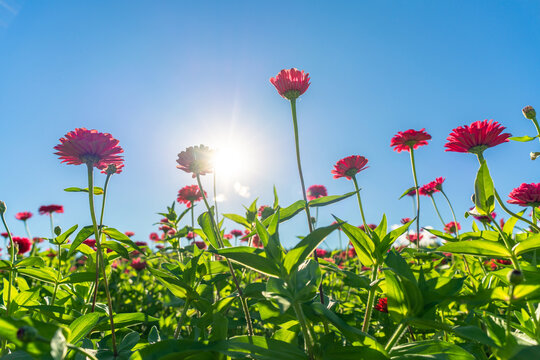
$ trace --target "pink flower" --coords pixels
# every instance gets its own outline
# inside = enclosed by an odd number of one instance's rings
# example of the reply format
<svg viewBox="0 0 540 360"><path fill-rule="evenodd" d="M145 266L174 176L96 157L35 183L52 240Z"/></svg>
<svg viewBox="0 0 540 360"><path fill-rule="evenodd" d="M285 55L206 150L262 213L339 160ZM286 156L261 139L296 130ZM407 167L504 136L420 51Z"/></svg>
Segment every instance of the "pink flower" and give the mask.
<svg viewBox="0 0 540 360"><path fill-rule="evenodd" d="M150 240L155 242L160 240L160 238L158 234L154 232L150 234L149 237Z"/></svg>
<svg viewBox="0 0 540 360"><path fill-rule="evenodd" d="M442 184L444 183L445 179L445 178L440 177L435 180L419 188L419 194L425 196L432 196L432 194L438 192L442 190Z"/></svg>
<svg viewBox="0 0 540 360"><path fill-rule="evenodd" d="M511 199L507 201L508 203L515 204L525 207L529 206L536 207L540 206L540 183L531 183L529 184L523 183L517 188L513 189L509 195Z"/></svg>
<svg viewBox="0 0 540 360"><path fill-rule="evenodd" d="M20 255L25 253L29 251L31 249L32 245L31 240L25 237L12 237L13 241L18 251L17 253Z"/></svg>
<svg viewBox="0 0 540 360"><path fill-rule="evenodd" d="M310 83L309 73L305 73L295 68L281 70L275 78L270 78L270 82L274 85L278 92L282 97L290 100L298 98L300 95L304 94L309 87Z"/></svg>
<svg viewBox="0 0 540 360"><path fill-rule="evenodd" d="M194 244L200 249L206 249L207 247L206 243L203 241L194 241Z"/></svg>
<svg viewBox="0 0 540 360"><path fill-rule="evenodd" d="M274 210L272 207L265 205L263 205L259 207L258 212L258 216L263 220L274 214Z"/></svg>
<svg viewBox="0 0 540 360"><path fill-rule="evenodd" d="M395 148L393 150L398 152L404 151L410 151L411 148L416 149L421 146L427 145L429 143L427 141L431 139L431 135L425 132L424 128L418 131L411 129L405 131L401 131L396 134L391 140L390 146Z"/></svg>
<svg viewBox="0 0 540 360"><path fill-rule="evenodd" d="M323 185L313 185L308 188L307 193L307 197L308 201L311 201L328 195L326 187Z"/></svg>
<svg viewBox="0 0 540 360"><path fill-rule="evenodd" d="M32 239L34 243L42 243L44 240L44 238L40 237L35 237Z"/></svg>
<svg viewBox="0 0 540 360"><path fill-rule="evenodd" d="M372 230L376 229L377 225L373 224L368 224L367 226ZM362 223L362 225L358 226L358 228L365 232L365 227Z"/></svg>
<svg viewBox="0 0 540 360"><path fill-rule="evenodd" d="M184 171L188 173L192 173L192 177L194 178L198 175L204 175L213 172L213 166L212 162L213 152L209 147L202 145L196 146L189 147L184 151L178 154L177 164L178 162L177 168Z"/></svg>
<svg viewBox="0 0 540 360"><path fill-rule="evenodd" d="M188 235L187 233L186 237L188 240L193 240L196 236L197 235L193 232L188 232Z"/></svg>
<svg viewBox="0 0 540 360"><path fill-rule="evenodd" d="M243 235L243 232L241 230L235 229L231 231L230 234L234 236L234 237L238 237Z"/></svg>
<svg viewBox="0 0 540 360"><path fill-rule="evenodd" d="M411 221L411 218L405 217L407 218L403 218L400 220L401 224L405 224Z"/></svg>
<svg viewBox="0 0 540 360"><path fill-rule="evenodd" d="M38 210L39 214L42 215L47 214L51 215L53 213L63 213L64 211L63 206L61 205L53 205L55 204L52 205L40 206Z"/></svg>
<svg viewBox="0 0 540 360"><path fill-rule="evenodd" d="M83 245L84 244L88 246L94 250L97 250L96 245L96 240L94 239L87 239L83 241Z"/></svg>
<svg viewBox="0 0 540 360"><path fill-rule="evenodd" d="M89 164L102 170L106 168L109 164L115 164L118 168L123 162L123 158L119 154L123 153L123 149L118 145L119 141L113 138L111 134L98 132L97 130L88 130L84 128L78 128L65 135L65 137L60 139L60 144L53 148L58 151L55 154L64 162L71 165Z"/></svg>
<svg viewBox="0 0 540 360"><path fill-rule="evenodd" d="M461 230L461 225L452 221L452 222L447 223L444 228L444 231L449 234L454 234L458 231L456 230Z"/></svg>
<svg viewBox="0 0 540 360"><path fill-rule="evenodd" d="M357 155L353 155L344 158L338 161L334 166L334 168L331 172L334 176L336 178L346 177L346 179L350 180L358 173L366 169L368 161L365 157Z"/></svg>
<svg viewBox="0 0 540 360"><path fill-rule="evenodd" d="M326 257L328 255L328 251L325 251L327 250L317 248L316 251L317 257L322 258Z"/></svg>
<svg viewBox="0 0 540 360"><path fill-rule="evenodd" d="M147 243L143 241L136 241L133 243L139 247L148 247Z"/></svg>
<svg viewBox="0 0 540 360"><path fill-rule="evenodd" d="M490 223L491 221L490 217L486 215L480 215L470 214L474 217L473 218L483 223ZM491 216L494 220L495 219L497 215L495 214L497 213L493 212L492 211ZM472 207L468 210L472 210L476 208L475 207Z"/></svg>
<svg viewBox="0 0 540 360"><path fill-rule="evenodd" d="M228 240L231 240L233 237L233 235L229 234L224 234L223 237L224 238Z"/></svg>
<svg viewBox="0 0 540 360"><path fill-rule="evenodd" d="M147 263L139 258L135 258L131 261L131 265L136 271L140 271L145 269L147 265Z"/></svg>
<svg viewBox="0 0 540 360"><path fill-rule="evenodd" d="M180 203L184 203L189 208L194 203L202 200L203 197L198 185L189 185L191 186L186 186L179 190L177 200ZM206 196L206 191L205 194Z"/></svg>
<svg viewBox="0 0 540 360"><path fill-rule="evenodd" d="M508 141L508 139L512 134L507 133L502 133L506 128L502 126L497 122L496 122L486 120L473 122L470 126L461 126L454 129L447 139L448 142L445 145L446 151L459 152L463 153L467 152L476 154L481 153L486 149Z"/></svg>
<svg viewBox="0 0 540 360"><path fill-rule="evenodd" d="M33 214L30 212L20 212L16 214L15 217L18 220L25 221L32 217Z"/></svg>
<svg viewBox="0 0 540 360"><path fill-rule="evenodd" d="M101 173L110 175L115 174L120 174L122 171L124 166L123 162L122 164L110 163L112 164L105 164L103 169L101 172Z"/></svg>
<svg viewBox="0 0 540 360"><path fill-rule="evenodd" d="M124 234L129 237L133 237L135 234L134 232L130 231L126 231Z"/></svg>

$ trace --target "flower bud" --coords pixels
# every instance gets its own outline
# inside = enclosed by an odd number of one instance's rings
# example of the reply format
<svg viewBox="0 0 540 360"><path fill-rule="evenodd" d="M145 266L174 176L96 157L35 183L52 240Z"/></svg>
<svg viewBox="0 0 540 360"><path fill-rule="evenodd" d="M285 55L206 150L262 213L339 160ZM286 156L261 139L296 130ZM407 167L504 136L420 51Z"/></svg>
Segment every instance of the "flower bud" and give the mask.
<svg viewBox="0 0 540 360"><path fill-rule="evenodd" d="M536 119L536 114L535 110L532 106L528 105L530 106L525 106L522 110L524 117L531 120Z"/></svg>
<svg viewBox="0 0 540 360"><path fill-rule="evenodd" d="M55 235L58 236L62 233L61 227L59 226L55 226L54 231Z"/></svg>
<svg viewBox="0 0 540 360"><path fill-rule="evenodd" d="M117 172L117 168L116 164L109 164L105 170L106 174L111 175L116 173Z"/></svg>
<svg viewBox="0 0 540 360"><path fill-rule="evenodd" d="M540 152L531 152L530 155L531 160L536 160L536 158L540 156Z"/></svg>
<svg viewBox="0 0 540 360"><path fill-rule="evenodd" d="M28 326L24 326L20 327L17 331L17 338L21 341L27 343L32 341L37 337L38 333L38 332L34 327Z"/></svg>
<svg viewBox="0 0 540 360"><path fill-rule="evenodd" d="M511 285L518 285L523 282L524 277L521 271L517 270L514 269L508 273L507 278Z"/></svg>
<svg viewBox="0 0 540 360"><path fill-rule="evenodd" d="M5 213L6 209L6 205L4 201L0 201L0 213L3 213L1 214Z"/></svg>

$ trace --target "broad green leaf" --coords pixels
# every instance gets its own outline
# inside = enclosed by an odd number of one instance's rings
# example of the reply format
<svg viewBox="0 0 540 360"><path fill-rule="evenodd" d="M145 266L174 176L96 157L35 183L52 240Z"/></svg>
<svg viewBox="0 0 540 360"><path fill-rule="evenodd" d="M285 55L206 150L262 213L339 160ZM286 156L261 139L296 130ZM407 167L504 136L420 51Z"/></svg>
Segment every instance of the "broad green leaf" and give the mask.
<svg viewBox="0 0 540 360"><path fill-rule="evenodd" d="M256 254L261 251L257 248L242 246L237 247L227 248L211 251L225 257L234 262L269 276L276 277L280 277L281 273L276 263L272 260L262 256L262 254Z"/></svg>
<svg viewBox="0 0 540 360"><path fill-rule="evenodd" d="M82 228L78 233L70 247L69 250L67 254L67 258L70 258L75 252L80 244L94 233L94 229L93 225L89 225Z"/></svg>
<svg viewBox="0 0 540 360"><path fill-rule="evenodd" d="M159 319L156 318L143 313L121 313L113 315L113 319L116 329L120 329L141 324L141 323L148 324L158 322ZM108 316L101 319L95 328L96 331L105 331L110 330L110 325Z"/></svg>
<svg viewBox="0 0 540 360"><path fill-rule="evenodd" d="M429 340L425 341L413 342L401 345L395 346L391 353L391 359L420 359L443 360L475 360L474 356L462 348L460 346L439 340Z"/></svg>
<svg viewBox="0 0 540 360"><path fill-rule="evenodd" d="M494 209L494 202L495 198L494 191L494 185L487 166L487 162L483 160L477 174L475 182L475 201L476 209L483 215L492 213Z"/></svg>
<svg viewBox="0 0 540 360"><path fill-rule="evenodd" d="M376 259L375 252L376 246L374 242L369 238L365 232L356 227L346 223L342 223L343 222L339 218L335 217L338 223L341 223L341 229L347 236L354 247L357 255L364 266L370 266L376 263Z"/></svg>
<svg viewBox="0 0 540 360"><path fill-rule="evenodd" d="M536 235L531 236L525 240L520 242L514 246L512 250L516 256L518 256L530 251L540 249L540 235L538 234Z"/></svg>
<svg viewBox="0 0 540 360"><path fill-rule="evenodd" d="M213 230L212 220L208 212L203 212L198 218L198 222L207 239L211 246L217 249L221 248L221 247L216 237L216 234L214 228Z"/></svg>
<svg viewBox="0 0 540 360"><path fill-rule="evenodd" d="M304 238L292 249L286 254L283 265L285 270L290 274L308 257L331 232L338 228L342 224L335 224L326 227L322 227L315 230Z"/></svg>
<svg viewBox="0 0 540 360"><path fill-rule="evenodd" d="M110 241L105 241L101 243L101 246L107 249L113 250L114 251L124 258L129 259L129 253L127 249L119 243L118 242Z"/></svg>
<svg viewBox="0 0 540 360"><path fill-rule="evenodd" d="M29 267L33 266L40 267L45 266L45 262L44 261L41 257L33 256L34 257L30 257L24 258L16 262L14 266L16 268Z"/></svg>
<svg viewBox="0 0 540 360"><path fill-rule="evenodd" d="M55 238L53 242L56 244L64 244L68 238L78 227L78 225L75 225L73 226L63 233Z"/></svg>
<svg viewBox="0 0 540 360"><path fill-rule="evenodd" d="M16 271L20 273L42 281L54 284L57 280L58 276L58 272L57 271L47 267L44 267L39 269L33 268L21 268Z"/></svg>
<svg viewBox="0 0 540 360"><path fill-rule="evenodd" d="M411 187L404 192L399 198L400 199L406 196L410 192L413 190L416 190L416 187L414 186L412 187Z"/></svg>
<svg viewBox="0 0 540 360"><path fill-rule="evenodd" d="M65 284L72 284L86 282L93 282L95 281L96 275L95 271L91 271L93 272L75 272L70 274L61 281L60 283Z"/></svg>
<svg viewBox="0 0 540 360"><path fill-rule="evenodd" d="M280 208L278 209L280 222L283 222L288 220L293 217L300 212L305 209L305 204L306 204L304 200L299 200L285 208ZM263 224L267 227L271 220L271 216L263 221Z"/></svg>
<svg viewBox="0 0 540 360"><path fill-rule="evenodd" d="M398 228L391 231L382 239L380 243L377 247L379 254L384 254L390 249L393 244L410 226L415 220L416 219L412 219L412 220ZM425 229L428 230L430 229Z"/></svg>
<svg viewBox="0 0 540 360"><path fill-rule="evenodd" d="M161 341L161 337L158 329L156 325L153 325L148 335L148 342L151 344Z"/></svg>
<svg viewBox="0 0 540 360"><path fill-rule="evenodd" d="M222 214L224 217L229 219L236 223L245 227L250 227L250 225L245 218L239 215L235 214Z"/></svg>
<svg viewBox="0 0 540 360"><path fill-rule="evenodd" d="M448 243L438 248L437 251L472 255L488 256L507 257L511 256L510 252L502 245L498 243L489 241L481 240L472 240L470 241L462 241L458 242Z"/></svg>
<svg viewBox="0 0 540 360"><path fill-rule="evenodd" d="M188 298L195 299L199 297L198 293L188 284L182 279L171 275L165 272L150 267L149 270L172 294L179 298L184 299Z"/></svg>
<svg viewBox="0 0 540 360"><path fill-rule="evenodd" d="M317 207L329 205L340 201L350 197L351 196L357 193L354 191L350 192L343 195L336 195L326 196L315 199L308 202L309 207Z"/></svg>
<svg viewBox="0 0 540 360"><path fill-rule="evenodd" d="M111 238L116 240L127 246L132 248L132 249L137 251L140 253L145 253L145 251L143 250L132 241L128 236L114 228L113 228L108 227L104 229L103 228L102 233L110 237Z"/></svg>
<svg viewBox="0 0 540 360"><path fill-rule="evenodd" d="M99 313L93 312L95 313L89 313L79 317L74 320L69 326L71 333L68 339L68 342L75 344L81 339L87 336L93 328L98 322L100 317Z"/></svg>
<svg viewBox="0 0 540 360"><path fill-rule="evenodd" d="M51 350L50 354L54 360L63 360L65 356L67 353L67 342L65 337L60 329L58 329L53 337L50 342Z"/></svg>

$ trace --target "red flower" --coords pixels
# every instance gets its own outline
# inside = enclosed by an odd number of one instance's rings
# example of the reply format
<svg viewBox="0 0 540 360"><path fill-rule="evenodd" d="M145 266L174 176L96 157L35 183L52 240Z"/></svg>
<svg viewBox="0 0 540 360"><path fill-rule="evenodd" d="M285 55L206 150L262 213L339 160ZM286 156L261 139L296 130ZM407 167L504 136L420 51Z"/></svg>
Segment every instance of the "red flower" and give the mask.
<svg viewBox="0 0 540 360"><path fill-rule="evenodd" d="M540 206L540 183L532 183L528 184L524 183L517 188L513 189L509 195L511 199L507 201L508 203L515 204L526 207L529 206L536 207Z"/></svg>
<svg viewBox="0 0 540 360"><path fill-rule="evenodd" d="M2 232L0 235L5 238L9 237L8 236L8 233L6 232Z"/></svg>
<svg viewBox="0 0 540 360"><path fill-rule="evenodd" d="M17 254L23 254L27 252L31 249L32 245L31 240L25 237L12 237L13 241L18 250Z"/></svg>
<svg viewBox="0 0 540 360"><path fill-rule="evenodd" d="M411 221L411 219L407 217L405 218L403 218L400 220L401 224L405 224Z"/></svg>
<svg viewBox="0 0 540 360"><path fill-rule="evenodd" d="M136 271L140 271L145 269L147 265L147 263L139 258L135 258L131 261L131 265Z"/></svg>
<svg viewBox="0 0 540 360"><path fill-rule="evenodd" d="M432 196L432 194L438 192L442 190L442 184L444 183L445 179L445 178L440 177L435 180L419 188L419 194L425 196Z"/></svg>
<svg viewBox="0 0 540 360"><path fill-rule="evenodd" d="M408 239L411 243L413 242L417 242L417 241L422 239L424 235L420 234L419 239L416 233L406 234L407 241Z"/></svg>
<svg viewBox="0 0 540 360"><path fill-rule="evenodd" d="M101 172L101 173L110 175L115 174L120 174L122 171L124 166L123 162L122 164L118 164L112 163L110 164L105 164L103 169Z"/></svg>
<svg viewBox="0 0 540 360"><path fill-rule="evenodd" d="M231 240L233 237L233 235L229 234L224 234L223 237L224 238L228 240Z"/></svg>
<svg viewBox="0 0 540 360"><path fill-rule="evenodd" d="M124 234L129 237L133 237L135 234L134 232L130 231L126 231Z"/></svg>
<svg viewBox="0 0 540 360"><path fill-rule="evenodd" d="M263 248L264 246L261 241L258 235L256 234L255 234L252 239L252 246L255 247L259 248Z"/></svg>
<svg viewBox="0 0 540 360"><path fill-rule="evenodd" d="M54 205L40 206L38 210L38 211L40 215L56 213L63 213L64 211L63 206L61 205L56 205L52 204Z"/></svg>
<svg viewBox="0 0 540 360"><path fill-rule="evenodd" d="M395 148L393 150L398 152L404 151L410 151L411 148L416 149L421 146L429 144L427 141L431 139L431 135L425 132L424 128L418 131L411 129L405 131L401 131L396 134L391 140L390 146Z"/></svg>
<svg viewBox="0 0 540 360"><path fill-rule="evenodd" d="M309 73L305 73L295 68L285 69L280 71L274 78L270 78L270 82L274 85L278 92L282 97L290 100L295 99L304 93L310 87L310 82Z"/></svg>
<svg viewBox="0 0 540 360"><path fill-rule="evenodd" d="M40 237L35 237L32 239L34 243L42 243L44 240L44 238Z"/></svg>
<svg viewBox="0 0 540 360"><path fill-rule="evenodd" d="M97 130L88 130L84 128L78 128L65 135L65 137L60 139L60 144L54 147L56 153L63 162L73 165L88 164L101 170L106 169L108 165L113 164L119 167L123 162L123 158L119 154L123 153L123 149L118 145L119 141L113 138L111 134L98 132Z"/></svg>
<svg viewBox="0 0 540 360"><path fill-rule="evenodd" d="M496 262L503 265L512 265L512 261L507 259L494 259L495 261Z"/></svg>
<svg viewBox="0 0 540 360"><path fill-rule="evenodd" d="M88 246L94 250L97 250L96 245L96 240L94 239L87 239L83 241L83 245L84 244Z"/></svg>
<svg viewBox="0 0 540 360"><path fill-rule="evenodd" d="M474 217L473 218L483 223L490 223L491 221L490 217L486 215L480 215L470 214ZM491 216L494 220L496 217L496 213L492 211ZM471 207L470 210L476 209L475 208L475 207Z"/></svg>
<svg viewBox="0 0 540 360"><path fill-rule="evenodd" d="M350 180L358 173L366 169L368 161L365 157L357 155L353 155L344 158L338 161L334 166L334 168L331 172L334 176L334 178L338 178L345 177Z"/></svg>
<svg viewBox="0 0 540 360"><path fill-rule="evenodd" d="M53 250L49 249L46 254L47 257L52 258L56 257L56 253Z"/></svg>
<svg viewBox="0 0 540 360"><path fill-rule="evenodd" d="M274 214L274 210L272 207L265 205L263 205L259 207L258 212L258 216L263 220L269 217Z"/></svg>
<svg viewBox="0 0 540 360"><path fill-rule="evenodd" d="M193 232L188 232L188 235L187 233L186 237L188 240L193 240L196 236L197 235Z"/></svg>
<svg viewBox="0 0 540 360"><path fill-rule="evenodd" d="M483 121L476 121L469 126L465 125L454 129L447 139L448 142L445 145L446 151L476 153L482 153L485 149L507 142L511 134L507 133L502 133L506 128L502 126L497 122L485 120Z"/></svg>
<svg viewBox="0 0 540 360"><path fill-rule="evenodd" d="M155 246L157 247L155 248L159 249L163 249L165 247L163 245L159 244Z"/></svg>
<svg viewBox="0 0 540 360"><path fill-rule="evenodd" d="M143 241L136 241L133 243L139 247L148 247L147 243Z"/></svg>
<svg viewBox="0 0 540 360"><path fill-rule="evenodd" d="M461 229L461 225L452 221L452 222L447 223L444 228L444 231L449 234L453 234L457 232L457 230L462 230ZM457 226L457 229L456 228Z"/></svg>
<svg viewBox="0 0 540 360"><path fill-rule="evenodd" d="M368 224L367 226L372 230L376 229L377 225L373 224ZM363 231L365 231L365 227L363 224L357 227Z"/></svg>
<svg viewBox="0 0 540 360"><path fill-rule="evenodd" d="M16 214L15 217L18 220L25 221L32 217L33 214L30 212L20 212Z"/></svg>
<svg viewBox="0 0 540 360"><path fill-rule="evenodd" d="M234 236L234 237L238 237L243 235L243 232L240 230L235 229L231 231L230 234Z"/></svg>
<svg viewBox="0 0 540 360"><path fill-rule="evenodd" d="M313 185L308 188L307 193L307 198L309 201L317 199L321 197L324 197L328 195L326 187L323 185Z"/></svg>
<svg viewBox="0 0 540 360"><path fill-rule="evenodd" d="M178 154L177 164L178 162L177 168L184 171L188 173L192 173L192 177L194 178L198 175L204 175L213 172L213 167L212 160L213 152L210 148L205 146L201 144L200 146L195 146L189 147L184 151Z"/></svg>
<svg viewBox="0 0 540 360"><path fill-rule="evenodd" d="M198 185L189 185L191 186L186 186L179 190L177 200L180 203L184 203L189 208L194 203L202 200L203 196ZM205 194L206 196L206 191Z"/></svg>
<svg viewBox="0 0 540 360"><path fill-rule="evenodd" d="M374 308L374 309L379 311L382 312L388 313L387 297L384 298L380 298Z"/></svg>
<svg viewBox="0 0 540 360"><path fill-rule="evenodd" d="M154 232L149 235L149 239L152 241L159 241L160 239L159 235L156 233Z"/></svg>
<svg viewBox="0 0 540 360"><path fill-rule="evenodd" d="M326 257L329 254L327 250L321 249L317 248L319 249L316 249L316 253L317 257L322 258Z"/></svg>
<svg viewBox="0 0 540 360"><path fill-rule="evenodd" d="M203 241L194 241L194 244L200 249L206 249L207 247L206 243Z"/></svg>

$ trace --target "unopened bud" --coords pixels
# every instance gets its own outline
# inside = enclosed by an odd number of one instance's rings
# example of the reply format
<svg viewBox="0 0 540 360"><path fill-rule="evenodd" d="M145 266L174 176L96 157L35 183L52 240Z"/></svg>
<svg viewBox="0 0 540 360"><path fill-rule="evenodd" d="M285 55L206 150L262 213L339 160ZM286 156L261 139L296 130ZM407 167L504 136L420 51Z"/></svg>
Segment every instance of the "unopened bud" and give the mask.
<svg viewBox="0 0 540 360"><path fill-rule="evenodd" d="M58 236L62 233L61 227L59 226L55 226L54 231L55 235Z"/></svg>
<svg viewBox="0 0 540 360"><path fill-rule="evenodd" d="M117 172L117 168L116 164L109 164L106 169L106 173L109 175L115 174Z"/></svg>
<svg viewBox="0 0 540 360"><path fill-rule="evenodd" d="M21 326L17 331L17 338L21 341L27 343L32 341L37 337L38 333L38 332L34 327L28 326Z"/></svg>
<svg viewBox="0 0 540 360"><path fill-rule="evenodd" d="M540 152L531 152L530 155L531 160L536 160L536 158L540 156Z"/></svg>
<svg viewBox="0 0 540 360"><path fill-rule="evenodd" d="M522 283L524 279L522 272L514 269L508 273L507 278L511 285L518 285Z"/></svg>
<svg viewBox="0 0 540 360"><path fill-rule="evenodd" d="M525 106L522 110L524 117L531 120L536 119L536 114L535 110L532 106L528 105L530 106Z"/></svg>
<svg viewBox="0 0 540 360"><path fill-rule="evenodd" d="M4 201L0 201L0 213L3 213L1 214L5 213L6 209L6 205Z"/></svg>

